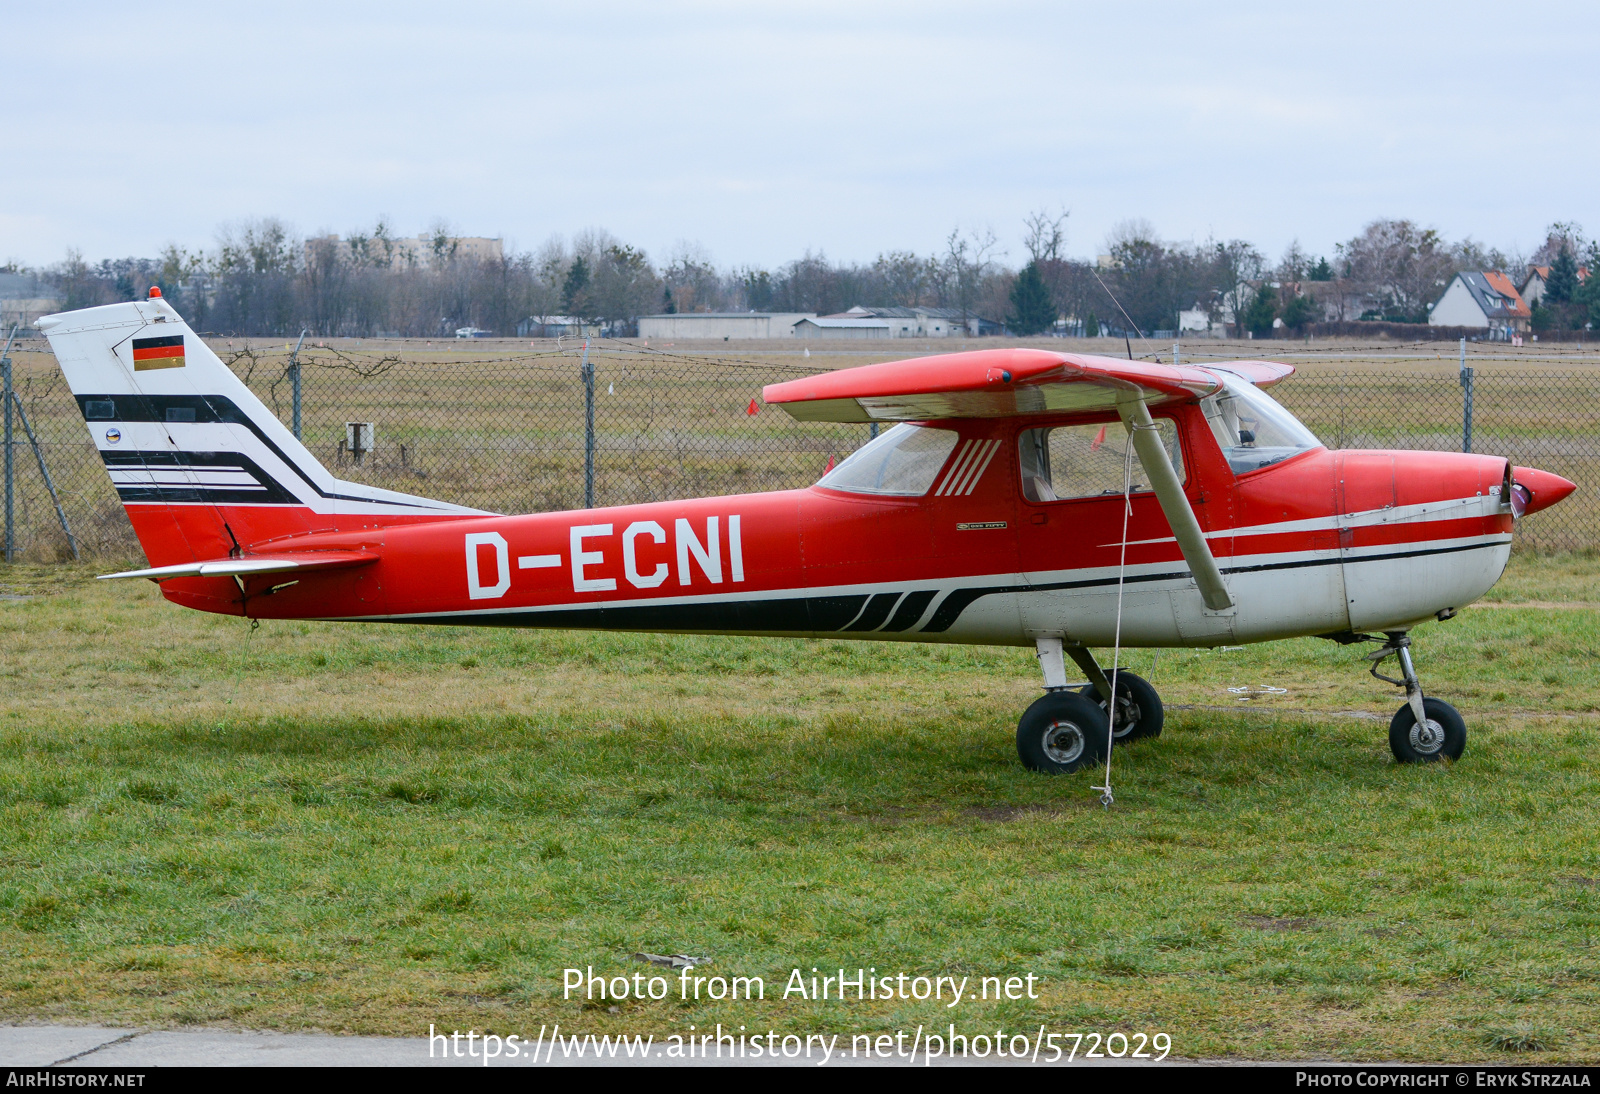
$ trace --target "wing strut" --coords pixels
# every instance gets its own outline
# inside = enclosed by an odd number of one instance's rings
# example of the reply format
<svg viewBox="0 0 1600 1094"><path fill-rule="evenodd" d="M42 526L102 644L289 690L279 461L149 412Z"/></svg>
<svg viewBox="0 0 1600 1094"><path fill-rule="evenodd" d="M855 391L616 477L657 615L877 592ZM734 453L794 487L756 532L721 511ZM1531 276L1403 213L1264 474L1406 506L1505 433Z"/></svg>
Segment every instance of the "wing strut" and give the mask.
<svg viewBox="0 0 1600 1094"><path fill-rule="evenodd" d="M1181 551L1192 572L1206 607L1213 611L1223 611L1233 606L1233 601L1225 585L1222 575L1185 494L1180 480L1162 443L1142 393L1135 389L1118 401L1117 408Z"/></svg>

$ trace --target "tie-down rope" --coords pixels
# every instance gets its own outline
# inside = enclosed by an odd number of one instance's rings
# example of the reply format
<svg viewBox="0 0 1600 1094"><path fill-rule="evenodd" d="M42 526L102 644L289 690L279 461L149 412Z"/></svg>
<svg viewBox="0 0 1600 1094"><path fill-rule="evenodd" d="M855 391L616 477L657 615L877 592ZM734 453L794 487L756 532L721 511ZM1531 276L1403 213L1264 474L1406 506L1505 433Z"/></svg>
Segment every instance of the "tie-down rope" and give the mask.
<svg viewBox="0 0 1600 1094"><path fill-rule="evenodd" d="M1131 516L1131 479L1134 450L1132 431L1138 429L1159 430L1153 421L1149 426L1131 422L1125 454L1124 505L1117 588L1117 600L1113 652L1113 663L1110 675L1111 695L1107 704L1108 714L1104 785L1091 787L1102 792L1100 802L1108 810L1114 801L1111 777L1111 761L1115 737L1114 726L1117 708L1120 655L1120 641L1129 521Z"/></svg>

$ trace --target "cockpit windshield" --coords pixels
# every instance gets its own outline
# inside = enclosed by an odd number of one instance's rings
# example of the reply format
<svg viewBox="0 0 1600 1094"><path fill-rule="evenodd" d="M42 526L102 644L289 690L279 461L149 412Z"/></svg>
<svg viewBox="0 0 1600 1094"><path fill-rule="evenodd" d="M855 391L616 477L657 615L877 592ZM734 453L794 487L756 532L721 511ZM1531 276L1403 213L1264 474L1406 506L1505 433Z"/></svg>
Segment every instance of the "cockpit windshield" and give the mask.
<svg viewBox="0 0 1600 1094"><path fill-rule="evenodd" d="M957 442L959 434L954 430L904 423L893 427L858 450L818 481L818 486L851 493L881 495L920 496L928 491Z"/></svg>
<svg viewBox="0 0 1600 1094"><path fill-rule="evenodd" d="M1321 447L1321 442L1287 410L1251 383L1232 377L1224 377L1225 389L1200 401L1202 411L1234 474L1242 474L1280 462L1303 451Z"/></svg>

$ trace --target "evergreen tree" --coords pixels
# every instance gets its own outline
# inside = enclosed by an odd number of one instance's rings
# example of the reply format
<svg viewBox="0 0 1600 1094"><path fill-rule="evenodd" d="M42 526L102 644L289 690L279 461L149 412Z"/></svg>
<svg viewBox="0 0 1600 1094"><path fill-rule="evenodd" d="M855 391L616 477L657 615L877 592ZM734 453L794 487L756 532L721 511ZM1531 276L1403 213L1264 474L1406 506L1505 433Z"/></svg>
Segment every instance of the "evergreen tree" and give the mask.
<svg viewBox="0 0 1600 1094"><path fill-rule="evenodd" d="M1290 300L1284 308L1282 317L1286 326L1298 330L1315 320L1317 311L1315 301L1308 295L1297 295Z"/></svg>
<svg viewBox="0 0 1600 1094"><path fill-rule="evenodd" d="M1591 314L1581 293L1582 285L1578 279L1578 263L1571 247L1564 246L1552 257L1543 294L1532 310L1532 326L1537 330L1571 330L1582 329Z"/></svg>
<svg viewBox="0 0 1600 1094"><path fill-rule="evenodd" d="M1591 249L1586 262L1589 272L1585 279L1579 283L1575 298L1583 310L1579 325L1592 328L1600 325L1600 245L1594 245Z"/></svg>
<svg viewBox="0 0 1600 1094"><path fill-rule="evenodd" d="M1243 324L1247 330L1259 335L1271 331L1273 320L1277 317L1278 293L1275 287L1268 283L1263 283L1253 297L1244 315Z"/></svg>
<svg viewBox="0 0 1600 1094"><path fill-rule="evenodd" d="M569 315L582 317L587 307L587 291L590 281L589 269L583 257L579 256L574 259L566 274L563 284L562 293L563 305Z"/></svg>
<svg viewBox="0 0 1600 1094"><path fill-rule="evenodd" d="M1049 329L1055 322L1056 310L1036 261L1031 261L1020 273L1013 284L1010 295L1012 310L1007 322L1014 332L1020 336L1031 336Z"/></svg>
<svg viewBox="0 0 1600 1094"><path fill-rule="evenodd" d="M1100 325L1096 315L1090 311L1085 324L1085 337L1096 338L1100 336L1101 332Z"/></svg>
<svg viewBox="0 0 1600 1094"><path fill-rule="evenodd" d="M1578 290L1577 263L1570 248L1564 246L1552 259L1548 278L1543 296L1543 302L1548 306L1565 304L1575 299Z"/></svg>
<svg viewBox="0 0 1600 1094"><path fill-rule="evenodd" d="M676 314L677 309L670 286L665 286L663 290L663 314Z"/></svg>
<svg viewBox="0 0 1600 1094"><path fill-rule="evenodd" d="M1324 256L1307 272L1307 280L1314 281L1330 281L1334 279L1334 271Z"/></svg>

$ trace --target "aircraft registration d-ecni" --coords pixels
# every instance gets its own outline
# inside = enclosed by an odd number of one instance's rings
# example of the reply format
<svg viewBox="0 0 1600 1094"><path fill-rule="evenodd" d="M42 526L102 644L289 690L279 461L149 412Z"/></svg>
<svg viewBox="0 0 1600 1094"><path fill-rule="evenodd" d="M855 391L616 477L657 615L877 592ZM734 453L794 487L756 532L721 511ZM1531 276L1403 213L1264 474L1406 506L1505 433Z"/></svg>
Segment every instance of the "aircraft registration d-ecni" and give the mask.
<svg viewBox="0 0 1600 1094"><path fill-rule="evenodd" d="M1020 717L1016 744L1026 767L1061 774L1103 761L1114 742L1157 736L1164 712L1156 690L1130 671L1110 679L1091 651L1111 647L1211 647L1307 636L1374 645L1372 674L1406 689L1388 737L1402 763L1460 757L1467 727L1452 705L1424 695L1412 663L1410 631L1423 621L1448 619L1494 586L1507 564L1516 520L1566 498L1574 483L1494 456L1420 451L1330 450L1264 390L1294 370L1271 362L1165 365L1023 348L980 350L848 368L766 387L763 398L803 422L896 423L805 489L506 517L334 478L153 289L149 299L62 313L39 319L151 565L109 577L154 579L168 600L193 609L260 619L472 625L1034 646L1045 691ZM1070 685L1064 659L1070 657L1090 683ZM1400 677L1377 671L1394 654Z"/></svg>

